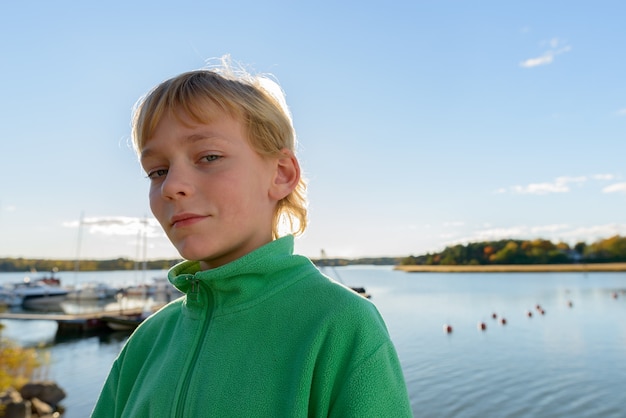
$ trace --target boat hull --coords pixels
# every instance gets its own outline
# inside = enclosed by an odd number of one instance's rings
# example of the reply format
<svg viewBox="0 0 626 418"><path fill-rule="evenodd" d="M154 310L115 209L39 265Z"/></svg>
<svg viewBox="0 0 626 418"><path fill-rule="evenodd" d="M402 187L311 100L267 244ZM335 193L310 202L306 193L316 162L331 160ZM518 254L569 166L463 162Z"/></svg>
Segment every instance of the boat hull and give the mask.
<svg viewBox="0 0 626 418"><path fill-rule="evenodd" d="M137 316L105 316L100 319L105 322L110 329L118 331L123 330L134 330L145 318L144 314Z"/></svg>
<svg viewBox="0 0 626 418"><path fill-rule="evenodd" d="M22 306L25 308L34 309L43 308L47 308L55 306L59 306L67 297L67 293L58 293L60 294L36 295L29 295L23 297Z"/></svg>

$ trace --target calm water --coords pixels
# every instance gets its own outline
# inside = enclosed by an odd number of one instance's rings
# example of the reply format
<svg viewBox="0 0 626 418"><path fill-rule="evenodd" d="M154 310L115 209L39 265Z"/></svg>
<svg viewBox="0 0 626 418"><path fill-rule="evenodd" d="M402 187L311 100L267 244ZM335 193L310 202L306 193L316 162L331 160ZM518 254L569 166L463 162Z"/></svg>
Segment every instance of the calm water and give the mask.
<svg viewBox="0 0 626 418"><path fill-rule="evenodd" d="M402 362L415 416L437 417L626 417L624 390L626 386L626 273L508 273L472 274L404 273L378 267L349 267L336 270L345 284L366 287L386 321ZM65 418L87 417L110 366L128 335L123 333L63 340L55 339L56 323L45 321L5 321L5 335L27 344L48 343L51 362L47 375L58 382L69 395L62 403L67 409ZM60 274L64 282L102 280L118 284L141 280L129 272ZM22 275L0 274L0 282L22 279ZM508 320L506 326L491 317L494 312ZM451 324L454 331L450 335L443 332L443 324ZM539 315L535 308L538 303L545 311L545 315ZM488 328L482 332L476 325L482 321ZM149 272L147 277L160 276L165 272ZM525 315L530 309L532 317Z"/></svg>

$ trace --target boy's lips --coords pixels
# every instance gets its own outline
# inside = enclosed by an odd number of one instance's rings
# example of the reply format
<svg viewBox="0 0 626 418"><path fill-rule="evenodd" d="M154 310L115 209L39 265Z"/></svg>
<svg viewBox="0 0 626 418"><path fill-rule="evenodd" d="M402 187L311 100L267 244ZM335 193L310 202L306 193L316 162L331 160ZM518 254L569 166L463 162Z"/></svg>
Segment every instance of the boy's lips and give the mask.
<svg viewBox="0 0 626 418"><path fill-rule="evenodd" d="M170 220L170 225L173 227L180 227L190 225L201 220L206 216L192 213L182 213L174 216Z"/></svg>

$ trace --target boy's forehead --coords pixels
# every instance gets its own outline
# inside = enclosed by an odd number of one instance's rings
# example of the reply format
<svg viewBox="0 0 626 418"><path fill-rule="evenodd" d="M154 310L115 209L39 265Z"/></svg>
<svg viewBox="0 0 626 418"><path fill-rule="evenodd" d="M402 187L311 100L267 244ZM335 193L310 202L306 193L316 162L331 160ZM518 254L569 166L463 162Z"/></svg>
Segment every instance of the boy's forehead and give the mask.
<svg viewBox="0 0 626 418"><path fill-rule="evenodd" d="M194 106L181 106L175 107L164 113L161 118L162 120L168 116L173 117L184 126L189 127L193 127L197 125L201 125L210 124L225 119L230 119L235 121L240 124L244 125L245 118L238 112L225 110L212 103L205 103ZM156 130L161 120L154 125Z"/></svg>
<svg viewBox="0 0 626 418"><path fill-rule="evenodd" d="M232 121L238 125L244 138L248 140L247 130L243 122L242 118L232 115L222 110L215 108L214 111L201 115L195 114L190 114L182 110L170 112L165 112L158 121L154 121L153 128L150 132L146 132L140 151L140 160L155 153L151 145L153 141L165 124L169 124L173 123L181 126L190 132L185 132L177 139L193 142L200 139L205 139L209 137L215 139L220 139L220 134L214 130L213 124L226 120Z"/></svg>
<svg viewBox="0 0 626 418"><path fill-rule="evenodd" d="M208 104L200 104L193 106L179 106L171 108L168 112L165 112L162 118L169 116L176 118L181 123L185 125L206 124L225 117L229 117L234 118L234 115L231 114L213 104Z"/></svg>
<svg viewBox="0 0 626 418"><path fill-rule="evenodd" d="M147 129L143 132L143 139L142 144L144 145L151 139L162 124L173 119L182 125L190 128L198 125L209 124L224 118L228 118L233 119L239 123L243 123L244 118L237 114L223 110L215 105L195 106L188 106L184 107L180 105L171 107L153 115L152 120L146 124Z"/></svg>

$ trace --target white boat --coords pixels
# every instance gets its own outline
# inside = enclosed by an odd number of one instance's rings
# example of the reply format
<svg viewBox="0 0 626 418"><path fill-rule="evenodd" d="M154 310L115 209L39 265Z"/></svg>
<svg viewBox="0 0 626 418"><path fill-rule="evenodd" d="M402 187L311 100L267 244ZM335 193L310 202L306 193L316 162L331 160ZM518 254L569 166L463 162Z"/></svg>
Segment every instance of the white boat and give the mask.
<svg viewBox="0 0 626 418"><path fill-rule="evenodd" d="M22 299L22 307L34 309L51 307L59 304L66 299L68 292L67 290L59 286L53 286L46 284L41 280L32 281L28 278L25 278L23 282L14 284L11 292L18 297Z"/></svg>
<svg viewBox="0 0 626 418"><path fill-rule="evenodd" d="M0 307L13 307L22 306L23 300L21 297L14 293L12 289L4 288L0 288Z"/></svg>
<svg viewBox="0 0 626 418"><path fill-rule="evenodd" d="M87 283L82 283L75 287L68 288L69 294L68 292L67 298L73 300L102 300L115 297L120 290L105 283L95 282L89 282Z"/></svg>
<svg viewBox="0 0 626 418"><path fill-rule="evenodd" d="M156 300L165 300L169 301L182 295L182 293L170 283L166 277L154 277L151 282L143 284L126 287L123 292L126 296L133 297L141 297L143 298L152 297Z"/></svg>

